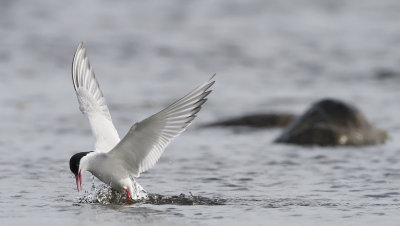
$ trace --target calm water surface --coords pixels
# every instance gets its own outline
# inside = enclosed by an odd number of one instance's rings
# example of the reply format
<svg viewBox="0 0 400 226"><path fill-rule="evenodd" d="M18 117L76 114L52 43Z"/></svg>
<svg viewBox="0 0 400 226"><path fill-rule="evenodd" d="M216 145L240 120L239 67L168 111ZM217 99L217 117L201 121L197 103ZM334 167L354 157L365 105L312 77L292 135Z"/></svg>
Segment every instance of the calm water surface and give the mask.
<svg viewBox="0 0 400 226"><path fill-rule="evenodd" d="M0 218L3 225L41 224L74 225L245 225L330 225L397 225L400 220L400 83L400 3L395 0L373 1L319 1L315 0L287 1L170 1L166 2L118 1L19 1L0 1L0 125ZM217 83L207 103L192 126L169 146L155 167L142 175L137 181L154 197L163 195L170 203L160 205L155 202L105 204L80 202L91 194L92 179L89 173L84 174L84 193L77 193L73 176L69 171L68 160L73 153L92 150L93 140L87 120L79 111L70 76L70 62L79 41L85 41L89 56L119 132L122 137L132 124L158 111L217 72ZM201 128L200 124L232 116L257 112L288 112L300 114L313 102L324 97L335 97L357 105L377 127L389 131L390 139L385 145L360 148L335 148L301 147L273 144L272 140L280 134L280 129L269 130ZM376 72L383 69L394 71L394 76L378 80ZM95 187L102 184L95 180Z"/></svg>

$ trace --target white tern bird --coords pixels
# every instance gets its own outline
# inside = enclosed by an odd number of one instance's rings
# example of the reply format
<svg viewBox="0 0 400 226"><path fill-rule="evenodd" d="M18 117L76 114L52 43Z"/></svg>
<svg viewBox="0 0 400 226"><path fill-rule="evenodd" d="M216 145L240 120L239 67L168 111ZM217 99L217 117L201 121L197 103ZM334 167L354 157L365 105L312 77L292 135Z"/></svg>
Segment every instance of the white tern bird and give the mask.
<svg viewBox="0 0 400 226"><path fill-rule="evenodd" d="M92 68L89 63L83 43L80 43L73 58L72 69L72 77L74 88L76 92L82 113L86 114L89 120L95 139L95 144L94 151L82 152L73 155L70 160L70 169L76 178L77 189L82 188L82 171L88 171L100 180L115 189L126 193L128 199L132 198L134 194L134 182L132 178L139 177L141 173L153 167L160 157L166 147L170 142L187 128L206 101L206 97L210 94L211 90L207 90L214 84L214 75L206 82L196 88L183 97L159 112L133 125L125 137L121 140L113 124L109 111L102 93L97 82Z"/></svg>

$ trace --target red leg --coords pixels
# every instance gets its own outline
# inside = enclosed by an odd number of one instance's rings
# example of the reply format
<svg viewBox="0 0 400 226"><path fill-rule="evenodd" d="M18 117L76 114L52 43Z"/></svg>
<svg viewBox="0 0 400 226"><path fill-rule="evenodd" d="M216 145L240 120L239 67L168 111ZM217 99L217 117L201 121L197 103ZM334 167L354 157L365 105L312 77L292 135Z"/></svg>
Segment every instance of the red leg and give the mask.
<svg viewBox="0 0 400 226"><path fill-rule="evenodd" d="M131 200L131 198L128 188L125 189L127 195L127 199L130 200Z"/></svg>

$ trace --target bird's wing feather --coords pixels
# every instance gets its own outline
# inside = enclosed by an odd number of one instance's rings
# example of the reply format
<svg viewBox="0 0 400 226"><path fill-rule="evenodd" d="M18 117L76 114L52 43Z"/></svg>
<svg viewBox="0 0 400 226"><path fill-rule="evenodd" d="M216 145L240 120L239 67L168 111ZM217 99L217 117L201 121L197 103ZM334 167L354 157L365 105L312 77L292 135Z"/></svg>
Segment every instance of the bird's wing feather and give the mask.
<svg viewBox="0 0 400 226"><path fill-rule="evenodd" d="M133 125L127 134L115 148L108 153L110 158L116 159L116 164L122 164L133 176L138 177L143 172L153 167L160 157L167 145L176 137L185 130L195 117L200 110L202 105L207 101L206 97L212 91L206 91L214 84L213 75L209 80L189 93L185 96L161 111L140 122Z"/></svg>
<svg viewBox="0 0 400 226"><path fill-rule="evenodd" d="M86 114L88 118L94 135L96 140L95 143L95 150L102 152L109 152L120 140L119 136L114 126L104 97L97 81L96 80L93 70L89 63L83 43L80 43L75 54L72 65L72 76L73 84L75 89L82 113Z"/></svg>

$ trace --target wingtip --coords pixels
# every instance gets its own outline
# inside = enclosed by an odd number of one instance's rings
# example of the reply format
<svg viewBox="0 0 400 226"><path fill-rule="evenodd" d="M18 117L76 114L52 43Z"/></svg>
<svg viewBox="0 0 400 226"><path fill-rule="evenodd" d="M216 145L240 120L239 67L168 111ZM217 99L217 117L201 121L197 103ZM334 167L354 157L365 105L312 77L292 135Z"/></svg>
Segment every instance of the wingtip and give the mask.
<svg viewBox="0 0 400 226"><path fill-rule="evenodd" d="M83 55L85 55L85 50L83 46L83 42L80 42L78 45L77 49L74 55L72 63L72 78L75 91L77 91L77 82L76 78L77 80L75 73L76 61L78 57L78 56L83 50Z"/></svg>
<svg viewBox="0 0 400 226"><path fill-rule="evenodd" d="M83 44L85 44L81 41L78 45L78 48L76 49L82 49L83 48Z"/></svg>
<svg viewBox="0 0 400 226"><path fill-rule="evenodd" d="M216 75L216 73L215 73L210 77L209 81L215 80L214 79Z"/></svg>
<svg viewBox="0 0 400 226"><path fill-rule="evenodd" d="M85 49L83 45L85 44L82 42L81 41L78 45L77 50L76 48L75 56L79 53L83 51L84 53L85 51Z"/></svg>
<svg viewBox="0 0 400 226"><path fill-rule="evenodd" d="M215 79L216 75L216 73L214 73L210 78L207 83L208 84L208 88L207 86L206 90L210 88L212 86L213 86L216 81Z"/></svg>
<svg viewBox="0 0 400 226"><path fill-rule="evenodd" d="M85 50L83 46L83 42L80 42L78 45L77 49L74 55L73 62L74 64L79 52L83 50L84 52Z"/></svg>

